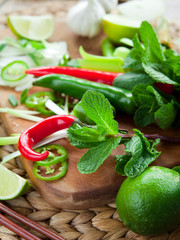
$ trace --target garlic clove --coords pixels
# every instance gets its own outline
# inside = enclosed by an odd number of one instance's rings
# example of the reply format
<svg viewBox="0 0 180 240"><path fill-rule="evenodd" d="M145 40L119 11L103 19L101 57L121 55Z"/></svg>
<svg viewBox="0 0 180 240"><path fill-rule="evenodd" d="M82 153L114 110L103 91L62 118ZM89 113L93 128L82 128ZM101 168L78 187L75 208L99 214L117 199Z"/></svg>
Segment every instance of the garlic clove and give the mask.
<svg viewBox="0 0 180 240"><path fill-rule="evenodd" d="M81 36L86 37L90 37L90 38L95 36L100 32L102 25L102 21L101 23L102 18L105 14L105 10L103 8L97 0L89 0L87 1L81 1L74 6L70 9L67 15L67 22L72 31Z"/></svg>

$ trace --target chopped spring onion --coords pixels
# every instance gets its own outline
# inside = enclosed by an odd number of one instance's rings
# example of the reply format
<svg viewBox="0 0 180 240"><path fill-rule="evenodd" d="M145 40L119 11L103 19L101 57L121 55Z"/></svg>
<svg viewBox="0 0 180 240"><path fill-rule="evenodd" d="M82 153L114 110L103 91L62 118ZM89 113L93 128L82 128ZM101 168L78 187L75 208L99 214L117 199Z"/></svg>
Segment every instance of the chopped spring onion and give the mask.
<svg viewBox="0 0 180 240"><path fill-rule="evenodd" d="M8 98L9 101L13 107L17 106L18 102L15 96L13 95L15 94L10 94Z"/></svg>
<svg viewBox="0 0 180 240"><path fill-rule="evenodd" d="M28 65L23 61L14 61L8 64L4 67L3 67L1 72L1 76L4 81L17 81L25 77L26 73L25 75L25 70L28 69Z"/></svg>

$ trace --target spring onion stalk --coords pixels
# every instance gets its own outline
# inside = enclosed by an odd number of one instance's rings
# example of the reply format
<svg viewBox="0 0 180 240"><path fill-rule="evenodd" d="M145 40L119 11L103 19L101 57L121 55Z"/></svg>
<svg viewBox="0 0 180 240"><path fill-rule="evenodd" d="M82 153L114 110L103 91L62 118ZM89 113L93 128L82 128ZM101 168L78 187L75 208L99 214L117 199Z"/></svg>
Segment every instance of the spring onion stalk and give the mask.
<svg viewBox="0 0 180 240"><path fill-rule="evenodd" d="M18 134L17 136L2 137L0 137L0 146L12 144L17 144L19 139L20 134L19 136Z"/></svg>
<svg viewBox="0 0 180 240"><path fill-rule="evenodd" d="M17 113L21 113L31 115L41 114L37 111L29 110L14 109L6 108L0 108L0 112L3 113L8 113L9 110L16 111Z"/></svg>
<svg viewBox="0 0 180 240"><path fill-rule="evenodd" d="M68 107L69 103L69 99L68 95L65 96L65 100L64 111L67 113L65 114L69 114L69 111Z"/></svg>
<svg viewBox="0 0 180 240"><path fill-rule="evenodd" d="M45 104L46 108L47 108L53 112L58 115L67 115L67 112L65 111L52 101L50 99L48 100L47 100Z"/></svg>
<svg viewBox="0 0 180 240"><path fill-rule="evenodd" d="M38 122L44 119L44 118L34 116L30 115L30 113L28 112L33 112L33 114L36 114L35 111L29 111L24 112L23 110L17 110L9 108L0 108L0 112L9 113L18 117L26 119L34 122Z"/></svg>

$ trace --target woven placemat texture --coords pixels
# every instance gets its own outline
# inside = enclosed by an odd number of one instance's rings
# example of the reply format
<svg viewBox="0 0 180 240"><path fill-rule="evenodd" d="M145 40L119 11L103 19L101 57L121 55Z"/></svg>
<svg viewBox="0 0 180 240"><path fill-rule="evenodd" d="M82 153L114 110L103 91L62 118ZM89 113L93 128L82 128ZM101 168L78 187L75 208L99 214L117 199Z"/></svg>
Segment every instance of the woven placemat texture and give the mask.
<svg viewBox="0 0 180 240"><path fill-rule="evenodd" d="M114 202L103 206L85 210L76 210L72 211L56 208L45 201L33 187L32 187L26 195L5 202L10 208L45 226L49 229L59 234L68 240L124 240L176 240L180 240L180 226L173 231L159 236L145 237L134 233L124 226L117 213L115 204ZM6 2L6 8L2 7L0 10L1 15L0 20L0 30L8 28L7 27L6 19L9 14L14 14L40 15L48 13L52 14L57 18L65 16L70 7L78 1L72 0L61 0L61 5L59 0L50 0L52 1L42 0L37 1L35 0L23 0L23 4L23 6L20 4L22 1L18 0L12 0ZM24 167L21 162L20 158L16 158L5 164L6 167L16 173L30 181ZM0 239L5 240L15 240L22 239L6 228L0 225ZM170 23L170 35L174 45L173 45L178 51L178 46L174 43L174 39L180 38L180 26L174 23ZM0 159L4 156L14 151L15 150L13 146L5 146L0 148ZM1 121L0 124L0 136L6 136L6 132ZM46 239L41 234L35 233L32 229L26 228L31 232L32 232L42 239ZM14 1L18 4L9 4Z"/></svg>

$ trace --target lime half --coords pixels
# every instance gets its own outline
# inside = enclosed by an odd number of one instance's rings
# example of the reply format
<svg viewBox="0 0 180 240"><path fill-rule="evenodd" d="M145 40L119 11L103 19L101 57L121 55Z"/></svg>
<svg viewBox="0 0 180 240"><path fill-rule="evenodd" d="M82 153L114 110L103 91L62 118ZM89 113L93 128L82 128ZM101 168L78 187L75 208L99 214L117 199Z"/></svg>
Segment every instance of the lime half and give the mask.
<svg viewBox="0 0 180 240"><path fill-rule="evenodd" d="M52 15L35 16L31 16L23 15L21 16L8 16L7 18L7 22L10 28L15 35L19 37L24 38L31 40L39 41L48 39L52 34L54 30L54 19Z"/></svg>
<svg viewBox="0 0 180 240"><path fill-rule="evenodd" d="M7 168L0 164L0 200L5 200L12 199L27 192L29 190L30 186L30 185L27 180L23 178L9 170Z"/></svg>
<svg viewBox="0 0 180 240"><path fill-rule="evenodd" d="M107 14L103 16L102 22L104 31L108 38L112 41L116 43L119 43L120 39L123 38L128 38L132 39L135 34L138 33L141 22L136 20L129 19L123 16L118 15L114 14Z"/></svg>

